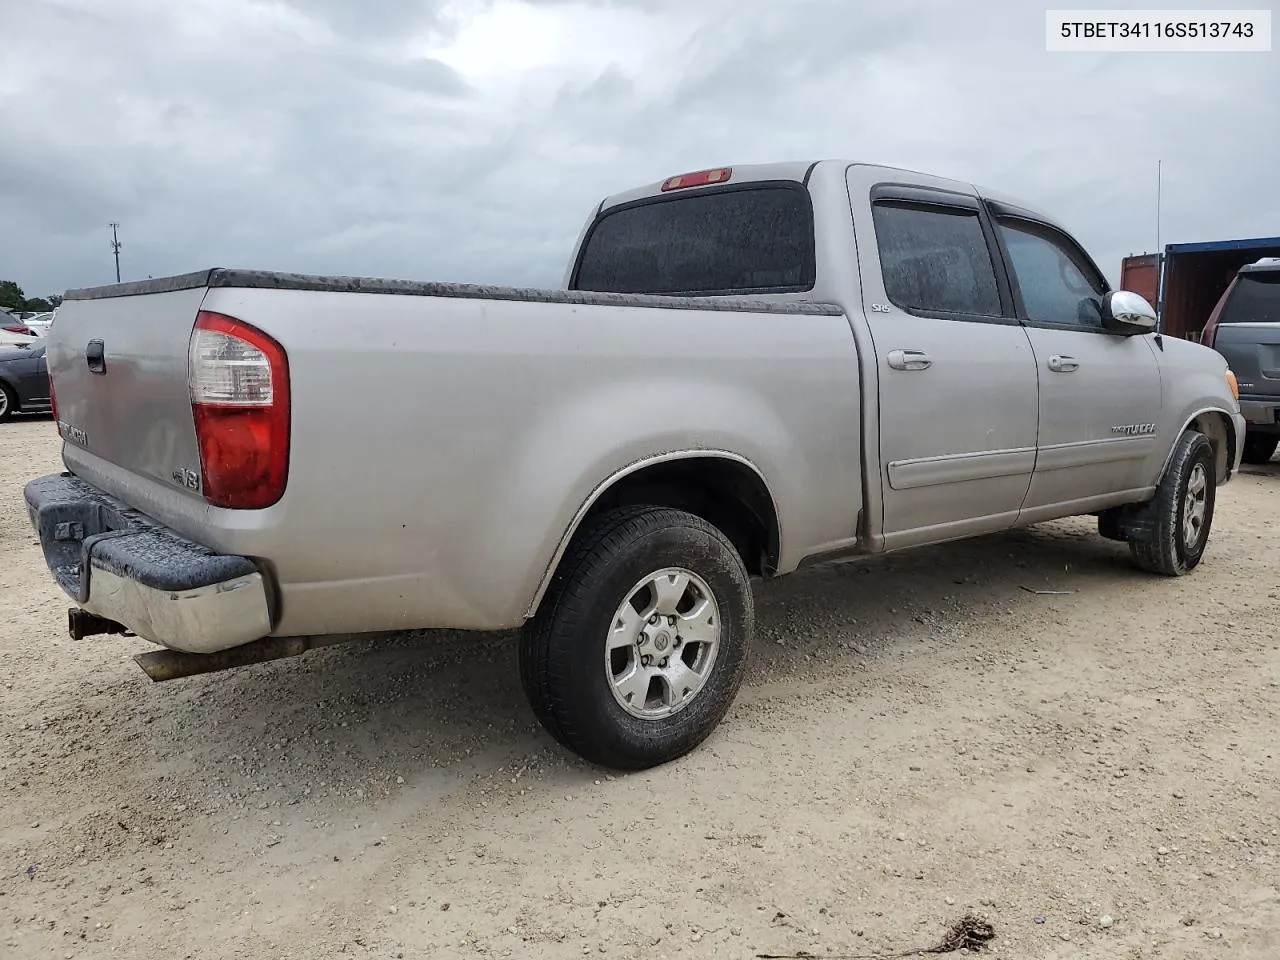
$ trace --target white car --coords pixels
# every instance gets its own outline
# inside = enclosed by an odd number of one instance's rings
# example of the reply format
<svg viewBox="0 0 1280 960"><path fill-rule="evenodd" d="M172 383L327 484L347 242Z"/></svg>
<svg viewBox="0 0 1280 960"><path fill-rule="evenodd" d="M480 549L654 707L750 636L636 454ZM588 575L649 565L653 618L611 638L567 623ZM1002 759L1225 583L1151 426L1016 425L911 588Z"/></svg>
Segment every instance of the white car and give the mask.
<svg viewBox="0 0 1280 960"><path fill-rule="evenodd" d="M31 331L33 335L40 337L44 337L52 324L54 317L54 312L36 314L22 321Z"/></svg>
<svg viewBox="0 0 1280 960"><path fill-rule="evenodd" d="M15 333L5 329L3 324L0 324L0 346L11 346L39 342L40 338L36 335Z"/></svg>

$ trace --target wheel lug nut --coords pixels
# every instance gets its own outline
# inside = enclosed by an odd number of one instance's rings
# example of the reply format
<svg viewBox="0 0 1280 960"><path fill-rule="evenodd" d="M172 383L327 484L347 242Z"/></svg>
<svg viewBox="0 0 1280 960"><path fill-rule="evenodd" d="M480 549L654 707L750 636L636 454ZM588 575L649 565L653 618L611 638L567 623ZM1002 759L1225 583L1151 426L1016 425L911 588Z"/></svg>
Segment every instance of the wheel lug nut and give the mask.
<svg viewBox="0 0 1280 960"><path fill-rule="evenodd" d="M670 616L668 619L668 625L674 627L676 624L677 620L675 616Z"/></svg>
<svg viewBox="0 0 1280 960"><path fill-rule="evenodd" d="M652 625L657 624L659 620L659 615L655 614L650 617L648 622Z"/></svg>

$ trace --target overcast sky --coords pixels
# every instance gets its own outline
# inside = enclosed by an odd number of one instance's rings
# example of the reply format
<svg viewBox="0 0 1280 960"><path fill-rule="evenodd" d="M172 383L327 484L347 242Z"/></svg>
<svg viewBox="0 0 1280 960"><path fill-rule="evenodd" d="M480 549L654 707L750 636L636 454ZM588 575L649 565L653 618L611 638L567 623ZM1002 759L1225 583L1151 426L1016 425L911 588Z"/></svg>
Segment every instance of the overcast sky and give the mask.
<svg viewBox="0 0 1280 960"><path fill-rule="evenodd" d="M916 0L97 0L0 0L0 279L15 278L31 297L114 280L108 221L120 221L125 280L220 265L424 279L555 285L584 218L600 196L680 172L718 164L834 156L889 163L977 182L1020 196L1070 226L1115 281L1121 256L1156 246L1155 161L1164 159L1163 240L1170 242L1280 234L1280 54L1046 54L1044 6L1020 0L967 4Z"/></svg>

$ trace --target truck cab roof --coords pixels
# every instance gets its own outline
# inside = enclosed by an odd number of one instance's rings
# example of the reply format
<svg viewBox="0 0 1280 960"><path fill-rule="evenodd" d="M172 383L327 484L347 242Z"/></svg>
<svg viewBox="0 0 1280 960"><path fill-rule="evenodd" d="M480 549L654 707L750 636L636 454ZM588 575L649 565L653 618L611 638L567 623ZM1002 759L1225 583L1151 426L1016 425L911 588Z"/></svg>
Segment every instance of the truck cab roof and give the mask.
<svg viewBox="0 0 1280 960"><path fill-rule="evenodd" d="M927 180L935 187L970 194L974 194L1009 207L1029 210L1033 208L1023 200L964 181L902 167L843 158L827 158L818 160L790 161L766 163L725 165L720 167L709 167L697 172L722 171L729 175L724 179L712 181L718 183L743 183L781 180L807 183L817 167L828 166L843 169L855 165L884 171L887 179L895 175L906 175L913 180ZM663 188L677 177L691 176L695 171L688 171L607 196L598 207L597 213L633 202L661 196L665 192Z"/></svg>

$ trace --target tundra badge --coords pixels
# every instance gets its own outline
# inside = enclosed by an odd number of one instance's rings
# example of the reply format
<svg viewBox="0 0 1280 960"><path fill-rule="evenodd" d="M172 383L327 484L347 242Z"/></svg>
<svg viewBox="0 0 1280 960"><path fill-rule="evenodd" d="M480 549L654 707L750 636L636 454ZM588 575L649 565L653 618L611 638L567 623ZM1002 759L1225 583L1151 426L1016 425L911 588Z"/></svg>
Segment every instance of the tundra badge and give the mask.
<svg viewBox="0 0 1280 960"><path fill-rule="evenodd" d="M1116 425L1110 428L1113 433L1129 436L1141 436L1155 433L1156 427L1155 423L1145 423L1141 424L1136 424Z"/></svg>
<svg viewBox="0 0 1280 960"><path fill-rule="evenodd" d="M58 431L64 439L83 447L89 447L89 439L87 433L83 430L63 420L57 421Z"/></svg>

